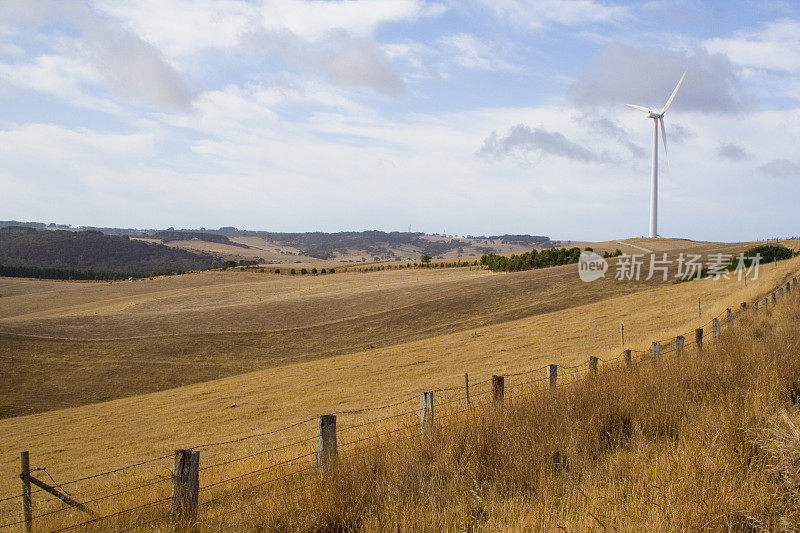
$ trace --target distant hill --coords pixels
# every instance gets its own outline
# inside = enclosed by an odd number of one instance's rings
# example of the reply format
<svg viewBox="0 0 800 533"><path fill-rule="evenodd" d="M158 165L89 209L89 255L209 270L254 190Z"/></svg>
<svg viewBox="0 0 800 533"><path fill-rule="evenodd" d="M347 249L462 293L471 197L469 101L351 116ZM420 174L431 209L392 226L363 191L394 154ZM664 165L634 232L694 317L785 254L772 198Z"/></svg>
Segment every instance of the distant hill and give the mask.
<svg viewBox="0 0 800 533"><path fill-rule="evenodd" d="M198 240L223 244L245 248L250 248L246 245L232 241L225 235L218 233L214 234L200 231L184 230L158 230L146 234L146 237L151 238L158 239L165 243L170 242L177 241Z"/></svg>
<svg viewBox="0 0 800 533"><path fill-rule="evenodd" d="M323 260L362 261L409 260L425 255L435 258L451 258L496 253L512 253L560 245L546 236L536 235L449 236L416 232L388 232L375 230L342 232L279 232L244 230L229 226L216 229L188 229L184 228L150 229L96 227L74 227L52 223L0 221L0 228L23 226L53 232L64 230L71 232L92 231L112 236L157 240L173 249L181 249L193 254L212 254L223 259L255 259L261 262L295 262L300 259L307 261L315 259Z"/></svg>
<svg viewBox="0 0 800 533"><path fill-rule="evenodd" d="M533 247L553 245L547 236L515 235L506 235L487 237L476 237L432 239L424 233L416 232L388 232L373 230L357 232L346 232L326 233L322 232L290 233L239 230L233 227L226 227L216 231L207 230L230 238L252 236L259 237L278 244L299 249L303 255L326 260L335 258L338 254L345 254L349 251L358 250L368 257L393 258L399 259L392 250L402 247L412 248L418 253L436 257L475 245L475 241L489 240L507 244L515 244ZM495 251L490 246L487 251Z"/></svg>
<svg viewBox="0 0 800 533"><path fill-rule="evenodd" d="M209 268L215 260L214 256L131 239L127 236L114 236L91 230L82 231L48 230L31 227L7 226L0 229L0 265L5 275L84 279L97 279L133 276L147 276L153 273L186 270L195 270Z"/></svg>

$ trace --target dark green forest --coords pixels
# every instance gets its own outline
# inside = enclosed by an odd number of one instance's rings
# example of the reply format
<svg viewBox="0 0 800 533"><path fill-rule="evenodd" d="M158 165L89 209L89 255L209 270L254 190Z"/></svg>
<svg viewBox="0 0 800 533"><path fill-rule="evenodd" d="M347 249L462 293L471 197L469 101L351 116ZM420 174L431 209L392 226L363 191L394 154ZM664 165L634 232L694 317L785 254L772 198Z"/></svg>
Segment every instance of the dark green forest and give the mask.
<svg viewBox="0 0 800 533"><path fill-rule="evenodd" d="M496 271L520 271L553 266L577 263L581 253L581 248L574 247L569 249L563 248L548 248L540 250L535 249L518 255L514 254L508 257L494 254L485 254L481 257L480 264L486 266L489 270Z"/></svg>
<svg viewBox="0 0 800 533"><path fill-rule="evenodd" d="M204 269L211 267L215 260L213 256L130 239L128 236L114 236L95 231L42 230L29 227L8 226L0 229L0 265L5 275L41 277L60 279L115 279L134 276L139 277L148 276L152 274Z"/></svg>

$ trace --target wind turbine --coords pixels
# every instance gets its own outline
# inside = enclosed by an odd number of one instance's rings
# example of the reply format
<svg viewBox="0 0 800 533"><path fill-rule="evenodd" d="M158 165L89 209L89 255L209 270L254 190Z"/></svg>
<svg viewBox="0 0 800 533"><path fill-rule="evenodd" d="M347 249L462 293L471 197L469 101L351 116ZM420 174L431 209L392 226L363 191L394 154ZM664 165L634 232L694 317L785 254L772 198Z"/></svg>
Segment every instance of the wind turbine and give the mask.
<svg viewBox="0 0 800 533"><path fill-rule="evenodd" d="M686 72L684 72L668 100L660 112L655 112L648 108L642 106L631 104L626 104L627 106L648 113L648 117L654 120L652 156L651 191L650 200L650 219L649 236L653 238L657 237L657 202L658 180L658 157L657 153L659 124L660 126L666 159L669 166L666 137L663 117L676 95L684 79Z"/></svg>

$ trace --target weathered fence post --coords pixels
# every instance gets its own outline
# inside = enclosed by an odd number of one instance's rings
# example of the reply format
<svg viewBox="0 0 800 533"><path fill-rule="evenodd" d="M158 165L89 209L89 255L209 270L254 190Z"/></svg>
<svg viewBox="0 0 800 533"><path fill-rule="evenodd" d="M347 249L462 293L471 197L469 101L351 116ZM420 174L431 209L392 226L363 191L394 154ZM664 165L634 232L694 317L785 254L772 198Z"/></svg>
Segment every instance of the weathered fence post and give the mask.
<svg viewBox="0 0 800 533"><path fill-rule="evenodd" d="M592 375L596 375L598 370L598 365L599 361L598 357L594 356L590 356L589 361L589 374Z"/></svg>
<svg viewBox="0 0 800 533"><path fill-rule="evenodd" d="M434 413L434 402L433 391L420 393L420 412L421 430L423 434L430 433L433 427Z"/></svg>
<svg viewBox="0 0 800 533"><path fill-rule="evenodd" d="M791 285L790 282L787 282L785 286L785 292L788 293L789 293L791 289Z"/></svg>
<svg viewBox="0 0 800 533"><path fill-rule="evenodd" d="M684 336L678 335L680 336L676 336L675 343L676 356L680 356L682 353L684 348L685 340Z"/></svg>
<svg viewBox="0 0 800 533"><path fill-rule="evenodd" d="M767 297L764 297L762 301L762 307L766 309L768 304L768 300Z"/></svg>
<svg viewBox="0 0 800 533"><path fill-rule="evenodd" d="M623 352L623 354L624 364L627 369L631 368L632 364L631 350L626 348Z"/></svg>
<svg viewBox="0 0 800 533"><path fill-rule="evenodd" d="M320 415L318 422L317 441L317 454L316 452L317 468L323 468L331 464L338 456L337 430L336 432L337 423L336 414Z"/></svg>
<svg viewBox="0 0 800 533"><path fill-rule="evenodd" d="M745 302L741 302L740 307L742 311L745 311L747 308L747 303Z"/></svg>
<svg viewBox="0 0 800 533"><path fill-rule="evenodd" d="M772 292L771 295L771 300L772 304L775 304L777 299L776 296L775 292Z"/></svg>
<svg viewBox="0 0 800 533"><path fill-rule="evenodd" d="M174 461L172 500L172 513L176 518L190 522L196 521L199 501L199 464L200 452L195 450L188 450L181 449L175 450Z"/></svg>
<svg viewBox="0 0 800 533"><path fill-rule="evenodd" d="M549 386L551 389L555 389L557 385L557 380L558 366L553 364L547 366L546 374L548 379Z"/></svg>
<svg viewBox="0 0 800 533"><path fill-rule="evenodd" d="M492 399L493 405L497 407L502 406L503 401L504 397L504 376L492 375Z"/></svg>
<svg viewBox="0 0 800 533"><path fill-rule="evenodd" d="M733 314L731 308L727 308L726 313L726 320L728 328L733 326Z"/></svg>
<svg viewBox="0 0 800 533"><path fill-rule="evenodd" d="M654 341L651 345L651 358L653 365L657 364L660 354L660 342L658 341Z"/></svg>
<svg viewBox="0 0 800 533"><path fill-rule="evenodd" d="M697 328L695 331L695 339L696 347L698 352L702 352L703 348L703 328Z"/></svg>
<svg viewBox="0 0 800 533"><path fill-rule="evenodd" d="M719 338L720 333L720 329L719 322L718 318L714 318L713 320L712 318L712 338L714 342L717 342Z"/></svg>
<svg viewBox="0 0 800 533"><path fill-rule="evenodd" d="M32 510L31 491L30 474L29 451L20 451L20 477L22 484L22 507L25 532L32 532Z"/></svg>
<svg viewBox="0 0 800 533"><path fill-rule="evenodd" d="M468 373L465 373L464 376L465 380L466 400L466 401L468 405L470 404L469 389L469 384Z"/></svg>

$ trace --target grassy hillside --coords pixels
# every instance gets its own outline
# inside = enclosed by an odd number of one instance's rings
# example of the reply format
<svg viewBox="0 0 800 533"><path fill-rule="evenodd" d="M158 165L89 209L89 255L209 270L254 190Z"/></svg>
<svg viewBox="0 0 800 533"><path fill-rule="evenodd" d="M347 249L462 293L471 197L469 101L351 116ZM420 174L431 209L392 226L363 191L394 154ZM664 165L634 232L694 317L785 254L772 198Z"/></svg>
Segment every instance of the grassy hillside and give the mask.
<svg viewBox="0 0 800 533"><path fill-rule="evenodd" d="M683 310L686 287L706 285L710 300L718 290L723 300L711 307L713 316L742 299L751 302L796 272L800 263L794 258L762 274L758 282L730 293L713 281L663 286L576 309L571 324L561 311L542 318L561 331L538 360L525 356L530 347L543 343L532 334L544 324L521 321L450 336L435 345L406 345L376 362L376 352L311 363L87 407L0 421L0 444L6 450L30 449L36 466L44 466L60 482L118 466L148 460L130 468L65 485L100 514L122 513L80 530L105 531L141 524L144 530L165 530L173 526L157 520L169 512L171 449L190 445L201 450L201 528L216 531L411 531L646 530L774 531L800 528L800 508L794 495L800 479L797 475L800 362L795 355L800 345L800 287L796 287L775 306L737 313L733 329L725 327L717 344L708 337L702 355L689 346L680 358L665 351L656 367L647 359L622 372L612 360L620 349L598 349L594 337L604 335L604 312L613 323L636 317L652 327L630 343L644 349L652 339L681 333L706 321ZM340 460L320 476L313 465L314 417L321 412L338 413ZM49 530L88 519L36 493L37 526ZM416 392L436 388L436 423L427 437L420 439ZM485 379L492 373L507 375L504 407L491 408ZM16 489L14 456L0 460L0 497ZM562 364L559 388L552 392L542 386L542 363ZM472 405L465 404L460 371L480 364L481 370L473 374ZM586 377L587 355L603 355L609 360L592 380ZM17 518L10 499L0 506L7 524ZM394 402L395 407L368 412L362 408Z"/></svg>
<svg viewBox="0 0 800 533"><path fill-rule="evenodd" d="M63 270L76 271L75 278L82 272L88 271L133 276L147 276L155 272L204 269L210 267L214 258L210 256L130 239L126 236L110 236L97 231L83 231L47 230L9 226L0 229L0 266L17 267L23 276L27 267L33 275L38 271L41 277L65 277Z"/></svg>
<svg viewBox="0 0 800 533"><path fill-rule="evenodd" d="M800 419L796 393L800 387L800 360L794 355L800 343L800 334L794 326L800 319L797 289L779 309L737 317L739 328L725 332L719 344L701 354L689 349L681 358L665 356L655 369L648 361L627 372L612 368L589 380L582 375L557 391L512 389L501 409L494 409L483 399L470 408L445 406L431 433L421 440L412 416L397 424L399 431L344 448L338 461L320 478L312 466L305 474L299 466L285 467L237 484L204 508L200 524L211 529L249 531L601 531L796 531L800 526L800 503L797 499Z"/></svg>
<svg viewBox="0 0 800 533"><path fill-rule="evenodd" d="M67 283L0 279L0 357L18 362L0 375L0 414L10 416L113 399L264 369L370 350L378 352L408 342L441 346L435 339L448 334L529 318L526 333L545 340L540 345L532 341L524 357L540 357L556 346L570 346L559 321L584 330L583 319L565 311L626 295L642 294L634 302L646 302L645 291L664 285L684 296L674 296L688 312L696 311L697 296L703 296L704 312L739 288L734 284L692 282L682 289L656 278L647 282L619 283L610 277L588 284L580 282L574 265L518 273L494 274L478 269L395 270L366 273L349 272L332 276L280 276L255 272L205 272L193 275L123 283ZM611 322L596 346L617 346L619 324ZM637 309L630 320L626 319L630 339L642 329L637 324L644 311ZM741 250L742 245L711 246L695 243L692 250ZM542 323L538 317L565 310L560 319L551 314L536 333L529 330L529 323ZM495 348L474 344L475 353L494 353ZM614 301L609 307L627 315L623 301ZM601 309L594 320L608 321L609 312ZM28 386L35 383L42 391L32 394Z"/></svg>

